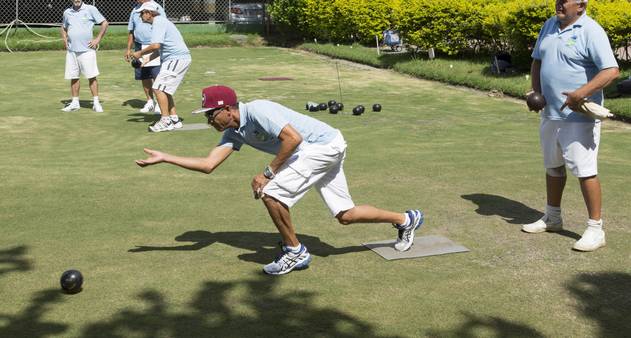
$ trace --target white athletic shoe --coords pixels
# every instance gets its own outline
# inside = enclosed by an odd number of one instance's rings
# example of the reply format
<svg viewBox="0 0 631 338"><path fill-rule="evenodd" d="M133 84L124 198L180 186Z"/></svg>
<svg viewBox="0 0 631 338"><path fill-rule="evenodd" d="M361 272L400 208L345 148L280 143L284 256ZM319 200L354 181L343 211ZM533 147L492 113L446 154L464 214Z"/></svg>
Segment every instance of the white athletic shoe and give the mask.
<svg viewBox="0 0 631 338"><path fill-rule="evenodd" d="M61 110L65 112L69 112L76 111L80 109L80 106L79 102L71 102L65 107L61 109Z"/></svg>
<svg viewBox="0 0 631 338"><path fill-rule="evenodd" d="M162 119L157 121L153 124L148 127L148 131L151 132L159 132L170 131L174 129L174 127L172 122L169 118L167 121L163 121Z"/></svg>
<svg viewBox="0 0 631 338"><path fill-rule="evenodd" d="M421 210L407 210L406 213L410 219L410 223L406 226L394 224L398 231L398 234L396 242L394 246L397 251L408 251L413 244L415 234L414 231L420 228L424 221L424 216Z"/></svg>
<svg viewBox="0 0 631 338"><path fill-rule="evenodd" d="M173 124L174 129L178 129L182 128L183 124L183 119L178 117L178 120L176 121L171 120Z"/></svg>
<svg viewBox="0 0 631 338"><path fill-rule="evenodd" d="M575 250L588 252L593 251L597 249L606 245L605 238L605 234L602 228L592 226L588 226L581 238L574 244L573 249Z"/></svg>
<svg viewBox="0 0 631 338"><path fill-rule="evenodd" d="M280 275L288 273L295 269L296 270L300 270L308 268L309 263L311 262L312 258L305 246L301 244L298 252L293 252L285 246L281 244L281 254L271 263L264 266L263 271L267 274L276 275Z"/></svg>
<svg viewBox="0 0 631 338"><path fill-rule="evenodd" d="M140 109L139 112L144 113L154 112L155 105L154 107L154 101L147 101L143 107L143 108Z"/></svg>
<svg viewBox="0 0 631 338"><path fill-rule="evenodd" d="M548 216L544 214L542 218L533 223L527 224L522 225L522 231L529 233L539 233L547 231L550 232L557 232L563 230L563 223L561 217L557 220L550 220Z"/></svg>
<svg viewBox="0 0 631 338"><path fill-rule="evenodd" d="M93 111L94 111L98 113L102 113L103 112L103 108L101 104L98 102L94 102L93 105L93 109L92 107Z"/></svg>

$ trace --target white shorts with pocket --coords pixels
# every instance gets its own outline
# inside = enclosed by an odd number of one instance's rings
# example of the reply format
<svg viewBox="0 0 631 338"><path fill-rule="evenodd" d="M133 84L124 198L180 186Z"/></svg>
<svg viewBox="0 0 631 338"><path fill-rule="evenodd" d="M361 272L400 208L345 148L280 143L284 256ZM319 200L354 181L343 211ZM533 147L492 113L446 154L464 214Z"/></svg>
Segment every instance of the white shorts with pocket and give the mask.
<svg viewBox="0 0 631 338"><path fill-rule="evenodd" d="M540 139L542 150L544 157L544 164L545 168L554 168L565 166L577 177L588 177L597 175L597 160L600 138L601 122L596 122L592 123L586 122L569 122L545 119L542 119L540 126Z"/></svg>
<svg viewBox="0 0 631 338"><path fill-rule="evenodd" d="M313 144L305 144L290 157L278 171L273 179L263 188L263 193L276 199L290 208L301 199L310 188L314 186L334 217L342 211L352 209L355 205L351 198L343 169L343 164L346 152L346 143L341 133L339 133L332 141L325 145Z"/></svg>
<svg viewBox="0 0 631 338"><path fill-rule="evenodd" d="M82 73L86 79L96 78L99 74L97 63L96 51L92 50L89 50L84 52L77 52L67 51L65 69L65 79L69 80L72 79L79 79Z"/></svg>
<svg viewBox="0 0 631 338"><path fill-rule="evenodd" d="M162 91L168 94L173 95L176 91L184 77L190 65L191 61L190 59L176 59L172 60L164 61L161 65L160 71L153 84L152 88L158 90Z"/></svg>

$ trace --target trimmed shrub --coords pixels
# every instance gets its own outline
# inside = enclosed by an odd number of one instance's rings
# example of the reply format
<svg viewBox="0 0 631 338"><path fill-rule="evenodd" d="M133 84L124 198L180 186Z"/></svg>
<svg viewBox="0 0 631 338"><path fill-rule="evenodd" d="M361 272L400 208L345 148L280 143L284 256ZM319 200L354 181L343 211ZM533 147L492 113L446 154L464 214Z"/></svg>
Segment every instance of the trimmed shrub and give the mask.
<svg viewBox="0 0 631 338"><path fill-rule="evenodd" d="M476 48L479 44L482 33L482 7L480 1L440 0L407 0L403 7L400 27L407 37L409 42L422 48L427 49L432 48L450 55L458 54L464 51Z"/></svg>

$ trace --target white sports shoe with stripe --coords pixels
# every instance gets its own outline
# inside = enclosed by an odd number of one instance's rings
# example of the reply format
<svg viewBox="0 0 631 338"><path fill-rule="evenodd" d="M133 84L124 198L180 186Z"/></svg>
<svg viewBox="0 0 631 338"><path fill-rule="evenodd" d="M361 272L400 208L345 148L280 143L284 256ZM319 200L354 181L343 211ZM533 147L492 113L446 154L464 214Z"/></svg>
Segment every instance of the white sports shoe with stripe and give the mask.
<svg viewBox="0 0 631 338"><path fill-rule="evenodd" d="M308 268L308 266L312 259L310 254L305 246L301 244L300 248L297 252L293 252L287 247L281 244L281 254L271 263L264 266L263 271L267 274L276 275L280 275L288 273L295 269L296 270L300 270Z"/></svg>
<svg viewBox="0 0 631 338"><path fill-rule="evenodd" d="M154 101L147 101L143 107L143 108L140 109L139 112L144 113L146 113L153 112L155 108Z"/></svg>
<svg viewBox="0 0 631 338"><path fill-rule="evenodd" d="M159 132L170 131L174 129L174 125L170 118L167 120L160 119L153 124L148 127L149 132Z"/></svg>
<svg viewBox="0 0 631 338"><path fill-rule="evenodd" d="M414 231L420 228L424 221L424 214L419 210L407 210L406 213L409 219L409 224L406 225L394 224L394 227L398 230L398 234L397 239L394 246L397 251L408 251L413 244L415 234Z"/></svg>
<svg viewBox="0 0 631 338"><path fill-rule="evenodd" d="M69 112L76 111L80 109L80 106L79 102L71 102L65 107L61 109L61 110L65 112Z"/></svg>

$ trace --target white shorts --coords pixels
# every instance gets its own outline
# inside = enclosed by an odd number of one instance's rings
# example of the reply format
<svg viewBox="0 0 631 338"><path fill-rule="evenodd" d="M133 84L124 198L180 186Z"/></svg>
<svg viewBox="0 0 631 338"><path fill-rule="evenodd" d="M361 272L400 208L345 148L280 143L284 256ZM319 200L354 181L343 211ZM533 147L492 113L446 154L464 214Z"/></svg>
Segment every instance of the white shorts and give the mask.
<svg viewBox="0 0 631 338"><path fill-rule="evenodd" d="M96 78L99 74L97 63L96 51L92 50L89 50L84 52L77 52L67 51L66 57L65 74L65 79L69 80L72 79L79 79L82 73L86 79Z"/></svg>
<svg viewBox="0 0 631 338"><path fill-rule="evenodd" d="M544 164L545 168L557 168L565 165L572 173L575 177L588 177L597 175L597 160L600 137L601 123L597 122L591 123L558 121L554 120L542 119L540 126L540 139L542 150L544 157Z"/></svg>
<svg viewBox="0 0 631 338"><path fill-rule="evenodd" d="M276 199L290 208L301 199L310 188L314 186L334 217L342 211L352 209L355 205L351 198L343 169L343 164L346 152L346 142L340 132L334 139L326 145L310 144L303 146L291 156L279 170L275 177L264 187L263 193Z"/></svg>
<svg viewBox="0 0 631 338"><path fill-rule="evenodd" d="M190 59L177 59L173 60L164 61L161 65L160 71L153 84L152 88L166 93L172 95L175 93L190 65L191 61Z"/></svg>

